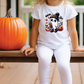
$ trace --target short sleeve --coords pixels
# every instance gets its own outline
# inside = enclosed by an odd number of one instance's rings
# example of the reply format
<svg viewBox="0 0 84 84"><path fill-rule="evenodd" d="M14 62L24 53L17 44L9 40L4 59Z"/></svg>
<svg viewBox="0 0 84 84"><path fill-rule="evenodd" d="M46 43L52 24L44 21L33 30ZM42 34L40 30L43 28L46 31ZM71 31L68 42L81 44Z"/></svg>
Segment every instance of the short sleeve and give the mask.
<svg viewBox="0 0 84 84"><path fill-rule="evenodd" d="M67 5L66 12L66 18L67 20L72 19L72 18L77 16L78 14L75 9L72 5Z"/></svg>
<svg viewBox="0 0 84 84"><path fill-rule="evenodd" d="M36 19L40 19L40 9L38 5L36 5L31 15L32 17Z"/></svg>

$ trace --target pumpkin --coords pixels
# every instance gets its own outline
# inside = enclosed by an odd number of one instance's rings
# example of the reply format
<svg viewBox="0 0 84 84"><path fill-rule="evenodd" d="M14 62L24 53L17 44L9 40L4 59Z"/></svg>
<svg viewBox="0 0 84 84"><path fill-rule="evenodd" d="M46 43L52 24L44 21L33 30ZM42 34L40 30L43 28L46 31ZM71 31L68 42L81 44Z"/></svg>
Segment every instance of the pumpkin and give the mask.
<svg viewBox="0 0 84 84"><path fill-rule="evenodd" d="M44 30L49 31L52 29L47 28Z"/></svg>
<svg viewBox="0 0 84 84"><path fill-rule="evenodd" d="M63 26L59 26L61 27L57 28L58 31L62 31L63 30Z"/></svg>
<svg viewBox="0 0 84 84"><path fill-rule="evenodd" d="M10 10L9 10L5 17L0 17L0 49L9 50L21 49L25 44L27 39L27 28L25 24L22 19L15 17L16 18L11 17L11 15Z"/></svg>

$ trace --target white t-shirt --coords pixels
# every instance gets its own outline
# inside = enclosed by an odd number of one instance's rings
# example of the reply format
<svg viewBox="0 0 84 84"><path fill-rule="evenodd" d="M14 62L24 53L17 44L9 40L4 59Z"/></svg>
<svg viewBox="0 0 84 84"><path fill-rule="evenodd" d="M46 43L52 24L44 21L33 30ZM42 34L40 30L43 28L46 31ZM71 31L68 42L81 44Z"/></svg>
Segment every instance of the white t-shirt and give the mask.
<svg viewBox="0 0 84 84"><path fill-rule="evenodd" d="M68 20L76 16L77 14L77 13L72 5L68 4L65 6L64 5L64 1L58 6L50 6L46 4L46 3L39 6L40 5L36 5L34 9L34 10L31 15L32 15L32 17L36 19L40 19L39 28L39 35L37 41L37 43L39 43L47 46L53 49L56 49L61 46L65 44L70 44L71 42L68 31L67 30L67 20Z"/></svg>

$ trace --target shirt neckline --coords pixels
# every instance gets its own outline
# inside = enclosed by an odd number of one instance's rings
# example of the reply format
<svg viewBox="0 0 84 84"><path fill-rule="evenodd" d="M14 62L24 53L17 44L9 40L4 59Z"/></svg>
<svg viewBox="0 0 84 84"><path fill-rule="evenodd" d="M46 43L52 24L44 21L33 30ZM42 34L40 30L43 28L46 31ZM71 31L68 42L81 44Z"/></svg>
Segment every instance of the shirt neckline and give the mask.
<svg viewBox="0 0 84 84"><path fill-rule="evenodd" d="M63 5L64 3L64 1L62 1L61 4L60 4L57 6L50 6L45 3L46 7L51 8L57 8Z"/></svg>

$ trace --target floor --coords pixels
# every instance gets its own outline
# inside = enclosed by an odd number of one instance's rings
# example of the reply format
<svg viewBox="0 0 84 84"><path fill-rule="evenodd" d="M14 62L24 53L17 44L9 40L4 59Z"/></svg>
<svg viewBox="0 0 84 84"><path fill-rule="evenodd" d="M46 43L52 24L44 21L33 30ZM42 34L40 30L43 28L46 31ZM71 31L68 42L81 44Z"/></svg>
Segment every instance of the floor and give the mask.
<svg viewBox="0 0 84 84"><path fill-rule="evenodd" d="M4 63L0 63L4 66L4 68L0 68L0 84L39 84L38 69L38 63L15 63L11 62L11 63L9 62L5 63L7 62L2 62ZM73 84L84 84L84 63L70 63L71 69L73 80ZM49 79L50 79L49 83L52 84L61 84L60 77L58 70L57 65L56 63L51 63L50 70L50 74Z"/></svg>

